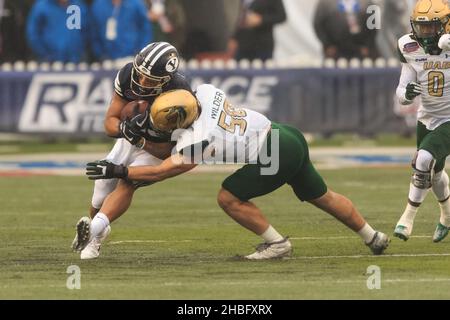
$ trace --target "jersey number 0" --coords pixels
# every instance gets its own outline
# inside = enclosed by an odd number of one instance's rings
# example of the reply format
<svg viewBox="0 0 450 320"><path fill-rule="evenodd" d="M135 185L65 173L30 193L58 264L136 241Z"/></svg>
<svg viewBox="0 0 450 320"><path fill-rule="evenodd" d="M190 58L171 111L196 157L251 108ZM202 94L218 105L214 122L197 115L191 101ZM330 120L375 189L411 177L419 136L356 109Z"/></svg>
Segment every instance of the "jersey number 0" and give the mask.
<svg viewBox="0 0 450 320"><path fill-rule="evenodd" d="M442 72L437 71L433 71L429 73L428 78L428 87L429 95L431 96L438 97L442 97L444 93L445 79L444 73Z"/></svg>

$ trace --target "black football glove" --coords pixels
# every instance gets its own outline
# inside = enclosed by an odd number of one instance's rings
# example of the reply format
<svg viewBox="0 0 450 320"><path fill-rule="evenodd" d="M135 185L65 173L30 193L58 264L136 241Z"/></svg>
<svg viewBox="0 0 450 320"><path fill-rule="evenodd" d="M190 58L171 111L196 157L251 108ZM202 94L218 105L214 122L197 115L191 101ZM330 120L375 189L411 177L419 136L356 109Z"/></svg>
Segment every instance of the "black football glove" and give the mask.
<svg viewBox="0 0 450 320"><path fill-rule="evenodd" d="M138 144L142 137L141 138L141 133L138 127L135 127L131 121L127 119L119 123L119 130L120 134L119 137L124 138L131 144L134 145Z"/></svg>
<svg viewBox="0 0 450 320"><path fill-rule="evenodd" d="M422 94L422 89L420 84L416 82L409 82L406 88L405 98L410 101L414 100L416 97Z"/></svg>
<svg viewBox="0 0 450 320"><path fill-rule="evenodd" d="M130 119L122 121L119 125L120 136L126 139L131 144L141 148L145 145L145 138L143 138L144 133L145 134L149 124L149 114L147 109L145 113L139 114Z"/></svg>
<svg viewBox="0 0 450 320"><path fill-rule="evenodd" d="M125 179L128 175L128 168L122 165L116 165L109 161L105 160L100 160L102 161L98 161L87 163L86 168L86 174L90 180L107 179L120 178Z"/></svg>

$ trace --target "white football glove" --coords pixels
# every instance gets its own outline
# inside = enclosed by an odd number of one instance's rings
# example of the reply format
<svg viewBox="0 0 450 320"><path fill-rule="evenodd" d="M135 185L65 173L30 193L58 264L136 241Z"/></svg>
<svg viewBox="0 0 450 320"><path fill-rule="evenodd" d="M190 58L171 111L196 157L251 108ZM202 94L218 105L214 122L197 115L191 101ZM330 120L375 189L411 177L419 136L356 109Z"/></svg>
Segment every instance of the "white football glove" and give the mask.
<svg viewBox="0 0 450 320"><path fill-rule="evenodd" d="M440 48L445 51L450 51L450 34L444 34L440 39L438 44L439 48Z"/></svg>

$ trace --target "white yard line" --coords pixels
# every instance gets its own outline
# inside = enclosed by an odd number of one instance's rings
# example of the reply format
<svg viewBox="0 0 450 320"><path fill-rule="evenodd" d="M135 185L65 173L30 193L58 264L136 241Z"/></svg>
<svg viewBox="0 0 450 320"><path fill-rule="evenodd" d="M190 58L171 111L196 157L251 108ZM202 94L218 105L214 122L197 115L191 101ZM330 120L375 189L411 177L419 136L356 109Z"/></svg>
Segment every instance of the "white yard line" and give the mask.
<svg viewBox="0 0 450 320"><path fill-rule="evenodd" d="M315 256L297 256L286 259L288 260L313 260L336 259L356 259L379 258L403 258L426 257L450 257L450 253L420 253L416 254L385 254L377 256L366 254L368 255L337 255ZM108 245L115 245L131 243L182 243L197 242L202 240L186 239L180 240L126 240L109 242ZM357 239L357 237L343 236L337 236L335 237L294 237L289 239L294 240L334 240L353 239ZM431 236L417 235L419 236L412 236L412 238L431 238Z"/></svg>
<svg viewBox="0 0 450 320"><path fill-rule="evenodd" d="M376 256L372 255L352 255L332 256L334 255L326 256L299 256L295 257L287 258L287 260L309 260L332 259L352 259L381 258L404 258L427 257L450 257L450 253L432 254L424 253L422 254L385 254Z"/></svg>
<svg viewBox="0 0 450 320"><path fill-rule="evenodd" d="M316 283L323 284L366 284L366 279L360 280L334 280L330 279L322 280L315 280L301 279L303 280L294 281L288 280L290 281L258 281L242 280L212 282L209 280L204 282L202 281L196 281L196 284L204 284L213 283L214 285L225 286L240 286L244 285L255 286L271 286L282 285L282 286L295 284L299 283L304 284L312 284ZM402 279L396 278L398 279L381 279L381 283L414 283L419 282L423 283L446 282L450 282L450 278L426 278ZM183 286L190 285L189 283L177 282L168 282L161 284L164 286Z"/></svg>
<svg viewBox="0 0 450 320"><path fill-rule="evenodd" d="M118 241L108 242L109 245L114 245L128 243L182 243L193 242L196 240L124 240L122 241Z"/></svg>
<svg viewBox="0 0 450 320"><path fill-rule="evenodd" d="M108 244L113 245L131 243L173 243L194 242L202 241L203 240L193 239L169 240L159 239L154 239L152 240L125 240L108 242ZM352 236L334 236L330 237L290 237L289 240L339 240L354 239L358 239L358 237ZM431 238L431 236L419 235L417 236L411 236L411 238Z"/></svg>
<svg viewBox="0 0 450 320"><path fill-rule="evenodd" d="M195 285L210 285L212 284L216 286L240 286L244 285L249 286L260 286L267 287L292 285L293 284L299 285L316 284L359 284L366 285L366 279L356 280L335 280L331 279L321 280L313 280L303 279L295 281L290 280L268 281L235 280L231 281L216 281L209 279L204 281L200 280L196 280ZM381 278L381 284L410 283L437 283L450 282L450 278L422 278L400 279L401 278L385 279ZM65 284L60 285L41 283L43 284L35 284L15 283L13 284L4 284L0 285L0 289L19 288L65 288ZM191 287L194 285L190 282L175 282L153 283L143 282L145 283L133 283L133 287L144 287L148 288L157 287L168 287L187 286ZM117 287L117 283L109 283L105 282L100 284L87 284L85 288L98 288Z"/></svg>
<svg viewBox="0 0 450 320"><path fill-rule="evenodd" d="M330 237L289 237L290 240L334 240L353 239L358 239L358 237L354 236L334 236ZM409 238L432 238L432 236L420 235L416 235L418 236L412 236Z"/></svg>

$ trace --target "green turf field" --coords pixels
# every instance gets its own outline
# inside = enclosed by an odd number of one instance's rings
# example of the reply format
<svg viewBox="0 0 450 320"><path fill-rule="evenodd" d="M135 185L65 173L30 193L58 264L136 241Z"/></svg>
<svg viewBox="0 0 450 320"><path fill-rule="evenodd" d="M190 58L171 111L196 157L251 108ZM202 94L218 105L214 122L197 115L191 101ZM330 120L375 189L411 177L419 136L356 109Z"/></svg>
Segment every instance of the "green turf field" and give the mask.
<svg viewBox="0 0 450 320"><path fill-rule="evenodd" d="M215 195L225 174L201 174L186 175L139 191L129 212L112 226L112 233L98 260L82 261L69 248L74 235L74 226L80 216L86 214L92 188L92 183L82 177L28 177L0 178L0 271L0 299L9 299L194 299L450 299L450 238L439 244L434 244L430 240L440 213L431 193L416 220L414 237L406 243L394 238L385 256L374 257L355 235L330 217L307 204L300 204L287 187L256 201L262 208L274 226L285 235L291 236L294 247L294 256L289 260L256 262L234 261L230 258L238 254L248 254L259 241L258 237L240 227L221 211L215 201ZM353 169L322 171L330 187L349 196L360 209L374 227L391 234L394 226L403 209L409 181L409 167L398 169ZM81 268L81 290L66 289L67 267L75 264ZM381 268L381 290L368 290L366 268L374 264Z"/></svg>

